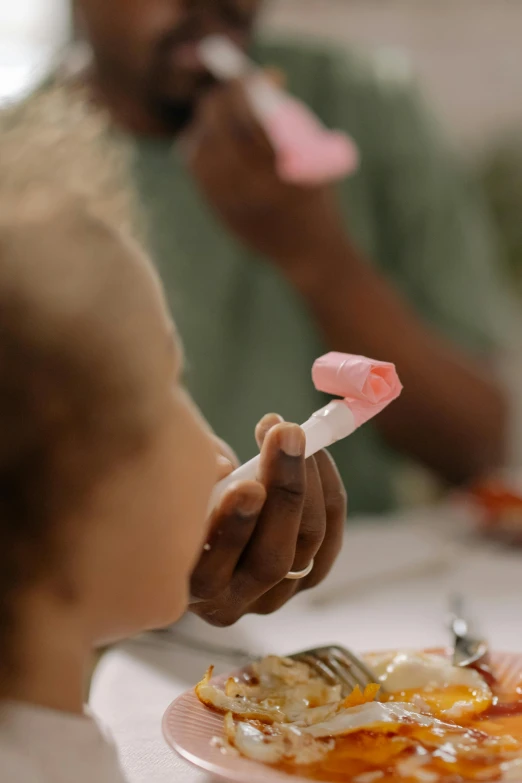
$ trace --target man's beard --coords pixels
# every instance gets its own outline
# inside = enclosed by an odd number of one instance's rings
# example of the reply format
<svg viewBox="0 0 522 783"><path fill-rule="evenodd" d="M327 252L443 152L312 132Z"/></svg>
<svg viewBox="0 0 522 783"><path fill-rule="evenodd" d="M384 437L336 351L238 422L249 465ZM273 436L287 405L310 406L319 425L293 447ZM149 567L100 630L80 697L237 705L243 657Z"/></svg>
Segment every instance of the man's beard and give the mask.
<svg viewBox="0 0 522 783"><path fill-rule="evenodd" d="M186 130L192 123L195 117L196 111L196 105L194 101L178 102L163 100L155 100L150 108L152 112L160 124L169 134L176 135Z"/></svg>
<svg viewBox="0 0 522 783"><path fill-rule="evenodd" d="M176 134L186 129L194 120L200 100L217 85L215 78L209 74L201 74L194 85L192 94L181 97L171 97L158 91L158 85L162 84L164 74L169 72L171 50L175 47L200 36L202 25L199 8L195 7L187 17L183 24L167 32L157 44L150 70L147 76L145 90L148 109L168 132ZM243 12L230 0L222 0L222 5L212 9L219 20L245 36L251 36L255 15ZM218 0L205 0L209 3L214 3Z"/></svg>
<svg viewBox="0 0 522 783"><path fill-rule="evenodd" d="M176 135L186 130L195 119L199 103L211 90L216 88L218 82L209 75L202 80L194 94L186 99L178 98L171 98L150 92L147 99L148 109L150 113L167 133Z"/></svg>

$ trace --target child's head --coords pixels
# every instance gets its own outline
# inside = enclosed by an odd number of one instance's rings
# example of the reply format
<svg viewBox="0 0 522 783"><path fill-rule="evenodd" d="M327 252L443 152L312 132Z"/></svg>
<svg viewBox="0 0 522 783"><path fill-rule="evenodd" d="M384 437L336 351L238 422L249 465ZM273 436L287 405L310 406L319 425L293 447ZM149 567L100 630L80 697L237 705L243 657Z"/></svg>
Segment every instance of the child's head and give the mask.
<svg viewBox="0 0 522 783"><path fill-rule="evenodd" d="M90 644L172 622L186 606L188 578L204 539L206 510L216 471L215 447L209 432L180 385L181 353L156 275L129 228L126 190L120 185L118 156L103 140L102 122L72 97L58 92L34 99L31 104L0 117L0 666L5 666L33 620L35 605L73 618Z"/></svg>

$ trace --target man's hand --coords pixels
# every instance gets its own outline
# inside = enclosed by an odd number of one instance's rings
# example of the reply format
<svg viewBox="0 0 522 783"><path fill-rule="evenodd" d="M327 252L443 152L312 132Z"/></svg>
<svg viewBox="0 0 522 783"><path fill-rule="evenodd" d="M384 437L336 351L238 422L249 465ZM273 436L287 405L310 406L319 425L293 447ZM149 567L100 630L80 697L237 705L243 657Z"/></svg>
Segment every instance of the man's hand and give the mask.
<svg viewBox="0 0 522 783"><path fill-rule="evenodd" d="M201 102L196 120L189 135L187 145L189 166L193 175L210 204L230 230L249 247L265 255L290 278L303 272L302 265L308 263L320 265L341 253L329 253L327 249L344 244L344 232L330 191L323 187L300 187L283 183L276 173L275 154L263 130L251 111L241 83L233 83L217 88Z"/></svg>
<svg viewBox="0 0 522 783"><path fill-rule="evenodd" d="M241 85L229 84L208 95L201 103L193 128L190 163L193 175L215 211L235 235L277 265L292 287L300 293L326 344L333 350L382 358L395 363L405 391L399 400L376 419L376 426L394 447L417 459L451 483L469 482L498 469L505 459L509 414L505 392L486 366L468 355L420 320L417 313L371 261L353 244L337 213L332 193L328 189L297 187L282 183L276 173L274 152L258 122L254 119ZM398 264L415 253L426 262L436 263L436 256L428 249L451 213L449 205L454 203L450 190L438 191L438 186L431 192L423 192L424 201L405 219L401 205L396 212L398 223L395 244L389 249ZM398 182L430 181L434 158L444 160L445 151L432 149L433 137L421 128L429 155L402 159L400 173L394 161L391 176L384 160L381 177L395 176ZM454 253L457 266L468 263L476 250L471 236L464 236L471 204L457 203L459 214L451 222L445 253ZM395 204L389 203L389 218L393 219ZM446 311L443 300L438 304L441 316Z"/></svg>
<svg viewBox="0 0 522 783"><path fill-rule="evenodd" d="M193 574L191 585L191 594L201 601L192 605L191 610L213 625L230 626L246 613L269 614L284 605L296 592L313 587L323 580L328 573L341 547L346 514L346 495L334 462L325 451L304 462L305 436L297 425L281 423L280 417L271 415L264 418L256 428L256 437L261 447L261 476L259 482L244 482L231 487L213 514L208 543ZM293 582L285 578L288 572L305 569L313 559L314 567L309 577Z"/></svg>

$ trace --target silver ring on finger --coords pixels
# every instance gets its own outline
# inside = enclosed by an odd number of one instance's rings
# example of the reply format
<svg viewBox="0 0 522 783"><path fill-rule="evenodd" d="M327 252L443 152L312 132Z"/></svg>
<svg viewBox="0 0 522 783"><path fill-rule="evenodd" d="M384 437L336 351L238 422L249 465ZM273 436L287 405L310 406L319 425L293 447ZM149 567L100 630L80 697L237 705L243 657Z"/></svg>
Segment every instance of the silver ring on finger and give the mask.
<svg viewBox="0 0 522 783"><path fill-rule="evenodd" d="M312 571L314 567L314 559L312 559L308 566L304 569L300 571L289 571L285 578L289 580L299 580L303 579L309 575Z"/></svg>

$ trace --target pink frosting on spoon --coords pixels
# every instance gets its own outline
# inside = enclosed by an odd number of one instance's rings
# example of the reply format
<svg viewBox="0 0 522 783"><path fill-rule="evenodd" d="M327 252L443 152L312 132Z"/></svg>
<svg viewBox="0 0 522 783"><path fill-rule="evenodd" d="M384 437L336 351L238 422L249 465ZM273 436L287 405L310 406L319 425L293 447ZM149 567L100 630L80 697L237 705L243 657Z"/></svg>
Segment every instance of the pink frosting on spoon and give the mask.
<svg viewBox="0 0 522 783"><path fill-rule="evenodd" d="M365 357L334 352L330 352L315 362L312 371L312 376L315 387L322 392L344 398L351 409L358 427L365 423L379 413L401 394L402 388L394 364L372 360Z"/></svg>

